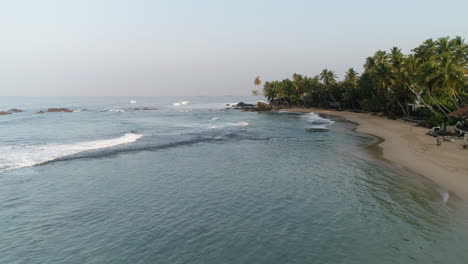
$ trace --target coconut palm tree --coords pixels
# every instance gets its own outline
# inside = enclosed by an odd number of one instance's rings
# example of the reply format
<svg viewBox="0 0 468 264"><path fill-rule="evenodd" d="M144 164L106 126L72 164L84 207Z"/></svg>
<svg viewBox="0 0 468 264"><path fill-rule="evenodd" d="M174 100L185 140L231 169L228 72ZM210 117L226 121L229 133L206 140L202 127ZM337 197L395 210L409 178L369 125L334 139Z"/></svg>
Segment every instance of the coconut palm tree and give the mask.
<svg viewBox="0 0 468 264"><path fill-rule="evenodd" d="M256 89L252 91L252 95L255 96L259 96L260 94L260 93L258 89L262 83L261 78L260 80L260 76L256 76L254 80L254 84L256 88Z"/></svg>
<svg viewBox="0 0 468 264"><path fill-rule="evenodd" d="M324 68L320 74L320 80L321 80L325 90L326 90L335 103L337 103L337 101L331 92L332 86L337 83L336 78L337 78L336 74L332 71Z"/></svg>

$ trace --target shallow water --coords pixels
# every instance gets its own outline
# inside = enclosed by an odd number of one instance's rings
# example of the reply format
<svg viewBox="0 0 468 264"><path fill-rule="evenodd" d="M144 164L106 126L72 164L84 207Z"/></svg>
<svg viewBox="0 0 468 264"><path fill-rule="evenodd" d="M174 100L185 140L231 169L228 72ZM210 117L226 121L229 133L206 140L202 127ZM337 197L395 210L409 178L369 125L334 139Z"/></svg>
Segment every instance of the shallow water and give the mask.
<svg viewBox="0 0 468 264"><path fill-rule="evenodd" d="M423 178L348 154L371 140L351 131L354 125L340 120L329 120L309 114L243 112L224 109L225 104L238 101L255 101L250 97L134 98L109 97L105 98L0 98L0 109L21 108L27 112L0 117L0 230L0 263L464 263L468 257L468 209L465 203ZM51 107L89 108L86 112L37 114L33 112ZM304 131L312 126L326 126L330 131L313 133ZM133 107L158 107L157 111L132 111Z"/></svg>

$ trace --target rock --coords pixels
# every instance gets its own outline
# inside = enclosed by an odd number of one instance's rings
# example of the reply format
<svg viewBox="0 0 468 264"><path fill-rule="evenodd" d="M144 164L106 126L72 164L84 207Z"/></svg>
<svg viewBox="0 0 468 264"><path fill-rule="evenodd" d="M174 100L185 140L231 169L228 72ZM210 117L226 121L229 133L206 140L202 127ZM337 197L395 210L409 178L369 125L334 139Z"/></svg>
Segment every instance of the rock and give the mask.
<svg viewBox="0 0 468 264"><path fill-rule="evenodd" d="M244 103L245 102L239 102L238 104L232 105L230 106L234 109L248 111L255 111L256 109L256 105Z"/></svg>
<svg viewBox="0 0 468 264"><path fill-rule="evenodd" d="M0 111L0 115L7 115L12 113L10 112L8 112Z"/></svg>
<svg viewBox="0 0 468 264"><path fill-rule="evenodd" d="M270 104L263 102L258 102L257 105L257 110L260 111L268 111L272 110L272 106Z"/></svg>
<svg viewBox="0 0 468 264"><path fill-rule="evenodd" d="M81 111L88 111L88 109L84 108L86 109L81 109Z"/></svg>
<svg viewBox="0 0 468 264"><path fill-rule="evenodd" d="M46 111L49 112L72 112L74 111L66 108L50 108Z"/></svg>
<svg viewBox="0 0 468 264"><path fill-rule="evenodd" d="M310 128L305 130L308 132L328 132L328 129L326 128Z"/></svg>
<svg viewBox="0 0 468 264"><path fill-rule="evenodd" d="M9 110L8 111L8 112L13 113L23 112L23 110L19 109L11 109Z"/></svg>
<svg viewBox="0 0 468 264"><path fill-rule="evenodd" d="M39 114L44 114L46 112L42 110L35 113Z"/></svg>
<svg viewBox="0 0 468 264"><path fill-rule="evenodd" d="M240 108L245 107L254 107L256 106L252 104L248 104L243 102L239 102L239 103L234 106L237 107L242 107Z"/></svg>
<svg viewBox="0 0 468 264"><path fill-rule="evenodd" d="M143 108L134 108L132 109L136 111L143 110L147 110L145 111L152 110L158 110L158 108L145 107Z"/></svg>

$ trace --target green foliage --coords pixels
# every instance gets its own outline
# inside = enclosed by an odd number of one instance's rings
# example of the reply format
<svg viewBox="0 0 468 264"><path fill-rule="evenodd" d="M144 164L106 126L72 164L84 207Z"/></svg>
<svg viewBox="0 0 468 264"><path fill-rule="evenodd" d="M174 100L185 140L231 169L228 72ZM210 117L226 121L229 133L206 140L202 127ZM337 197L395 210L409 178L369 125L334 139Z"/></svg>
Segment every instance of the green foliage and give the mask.
<svg viewBox="0 0 468 264"><path fill-rule="evenodd" d="M343 80L339 81L333 71L325 69L318 75L311 77L305 76L295 73L292 78L280 81L264 82L263 93L272 103L284 106L310 106L327 107L338 104L343 108L354 109L376 112L384 112L390 116L419 116L424 115L434 121L441 115L447 119L449 113L467 104L468 100L468 45L459 37L451 39L447 37L434 40L430 39L425 41L408 55L403 54L399 48L393 47L389 52L380 50L376 52L365 60L364 71L361 76L352 68L347 71ZM424 111L420 108L414 112L409 105L423 107Z"/></svg>
<svg viewBox="0 0 468 264"><path fill-rule="evenodd" d="M360 104L363 110L371 112L380 112L385 110L384 106L385 102L385 98L381 97L371 97L369 98L361 99Z"/></svg>
<svg viewBox="0 0 468 264"><path fill-rule="evenodd" d="M445 120L445 118L442 114L438 112L433 112L435 113L431 113L426 120L431 126L438 126L442 124Z"/></svg>

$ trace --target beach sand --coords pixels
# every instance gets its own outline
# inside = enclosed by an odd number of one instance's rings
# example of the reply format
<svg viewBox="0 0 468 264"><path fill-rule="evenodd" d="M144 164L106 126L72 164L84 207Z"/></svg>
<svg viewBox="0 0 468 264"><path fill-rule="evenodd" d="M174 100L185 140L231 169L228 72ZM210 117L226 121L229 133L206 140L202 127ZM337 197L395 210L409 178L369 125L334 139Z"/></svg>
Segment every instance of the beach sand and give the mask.
<svg viewBox="0 0 468 264"><path fill-rule="evenodd" d="M410 171L421 175L431 180L441 187L451 192L463 200L468 201L468 150L461 149L462 140L457 140L454 142L442 142L442 146L437 146L436 142L436 138L426 135L429 130L428 128L417 127L412 123L399 120L391 120L387 118L364 113L357 113L345 111L334 111L311 108L291 108L286 111L297 112L314 112L320 114L338 116L358 124L356 131L369 134L374 135L383 139L378 145L381 149L382 158Z"/></svg>

